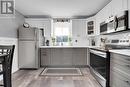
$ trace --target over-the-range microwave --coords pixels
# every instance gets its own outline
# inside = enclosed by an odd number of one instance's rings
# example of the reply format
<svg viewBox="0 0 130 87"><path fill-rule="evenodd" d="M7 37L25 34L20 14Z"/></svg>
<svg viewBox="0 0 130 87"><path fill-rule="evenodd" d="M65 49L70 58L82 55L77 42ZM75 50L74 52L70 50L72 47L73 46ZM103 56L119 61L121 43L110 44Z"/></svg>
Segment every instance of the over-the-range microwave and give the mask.
<svg viewBox="0 0 130 87"><path fill-rule="evenodd" d="M112 18L113 19L107 22L105 22L105 21L100 24L100 34L103 34L115 32L127 30L129 29L128 26L129 22L128 15L128 10L124 11L116 15ZM109 19L108 18L108 20L109 20Z"/></svg>

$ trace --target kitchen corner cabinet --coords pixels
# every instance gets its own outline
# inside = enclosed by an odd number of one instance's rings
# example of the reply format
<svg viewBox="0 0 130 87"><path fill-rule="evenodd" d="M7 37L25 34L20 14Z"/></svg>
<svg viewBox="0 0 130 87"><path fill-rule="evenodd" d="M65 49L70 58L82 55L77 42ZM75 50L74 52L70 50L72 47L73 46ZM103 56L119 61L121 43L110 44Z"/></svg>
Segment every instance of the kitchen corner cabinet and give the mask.
<svg viewBox="0 0 130 87"><path fill-rule="evenodd" d="M95 19L96 21L95 17L91 17L87 19L86 22L86 32L88 36L91 36L96 34L95 29Z"/></svg>
<svg viewBox="0 0 130 87"><path fill-rule="evenodd" d="M86 37L86 19L72 19L72 36L73 38Z"/></svg>
<svg viewBox="0 0 130 87"><path fill-rule="evenodd" d="M111 53L110 68L110 87L130 87L130 56L126 56L118 54L112 53Z"/></svg>
<svg viewBox="0 0 130 87"><path fill-rule="evenodd" d="M76 48L74 49L73 50L73 55L72 59L73 63L72 63L74 66L87 65L87 51L86 53L87 49L80 48Z"/></svg>

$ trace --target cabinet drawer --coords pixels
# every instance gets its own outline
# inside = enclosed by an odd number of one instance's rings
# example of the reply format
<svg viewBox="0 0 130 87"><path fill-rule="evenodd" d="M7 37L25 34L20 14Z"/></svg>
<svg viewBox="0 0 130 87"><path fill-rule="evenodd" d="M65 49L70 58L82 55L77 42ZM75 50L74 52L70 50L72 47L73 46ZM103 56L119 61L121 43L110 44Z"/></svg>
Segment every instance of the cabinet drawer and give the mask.
<svg viewBox="0 0 130 87"><path fill-rule="evenodd" d="M50 49L41 49L41 55L47 56L50 52Z"/></svg>
<svg viewBox="0 0 130 87"><path fill-rule="evenodd" d="M41 66L46 66L50 65L51 52L51 50L49 49L41 49L41 56L40 54L41 58L40 60Z"/></svg>
<svg viewBox="0 0 130 87"><path fill-rule="evenodd" d="M123 61L130 64L130 56L126 56L118 54L116 54L112 53L111 56L111 60L114 61L118 60L119 61Z"/></svg>
<svg viewBox="0 0 130 87"><path fill-rule="evenodd" d="M110 85L110 87L130 87L130 78L129 77L125 77L121 74L117 72L113 71L111 71Z"/></svg>
<svg viewBox="0 0 130 87"><path fill-rule="evenodd" d="M113 70L115 68L119 69L122 73L123 72L128 75L130 74L130 64L126 63L127 62L120 61L116 60L118 61L111 61L111 69Z"/></svg>

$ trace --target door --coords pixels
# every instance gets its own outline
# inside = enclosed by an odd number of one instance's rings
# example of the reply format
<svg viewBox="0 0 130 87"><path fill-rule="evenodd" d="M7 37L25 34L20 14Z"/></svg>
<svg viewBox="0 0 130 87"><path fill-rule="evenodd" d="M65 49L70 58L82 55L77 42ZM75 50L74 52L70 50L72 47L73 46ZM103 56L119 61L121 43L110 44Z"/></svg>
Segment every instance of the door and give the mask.
<svg viewBox="0 0 130 87"><path fill-rule="evenodd" d="M90 50L90 66L97 72L105 78L107 78L106 71L107 73L107 57L105 52L94 50Z"/></svg>
<svg viewBox="0 0 130 87"><path fill-rule="evenodd" d="M35 47L36 49L35 45L35 41L19 41L19 68L36 68L36 57L35 59L36 55Z"/></svg>

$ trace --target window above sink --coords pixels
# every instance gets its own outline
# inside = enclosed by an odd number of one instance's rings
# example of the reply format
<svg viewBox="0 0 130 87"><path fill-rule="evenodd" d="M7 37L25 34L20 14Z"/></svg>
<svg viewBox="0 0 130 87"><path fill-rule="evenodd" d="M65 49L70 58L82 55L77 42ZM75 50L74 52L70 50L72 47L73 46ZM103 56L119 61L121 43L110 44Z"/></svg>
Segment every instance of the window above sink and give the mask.
<svg viewBox="0 0 130 87"><path fill-rule="evenodd" d="M61 19L57 20L59 19L55 20L53 20L53 24L52 35L52 42L54 46L70 46L71 45L72 37L72 27L71 29L72 22L68 19L69 20Z"/></svg>

